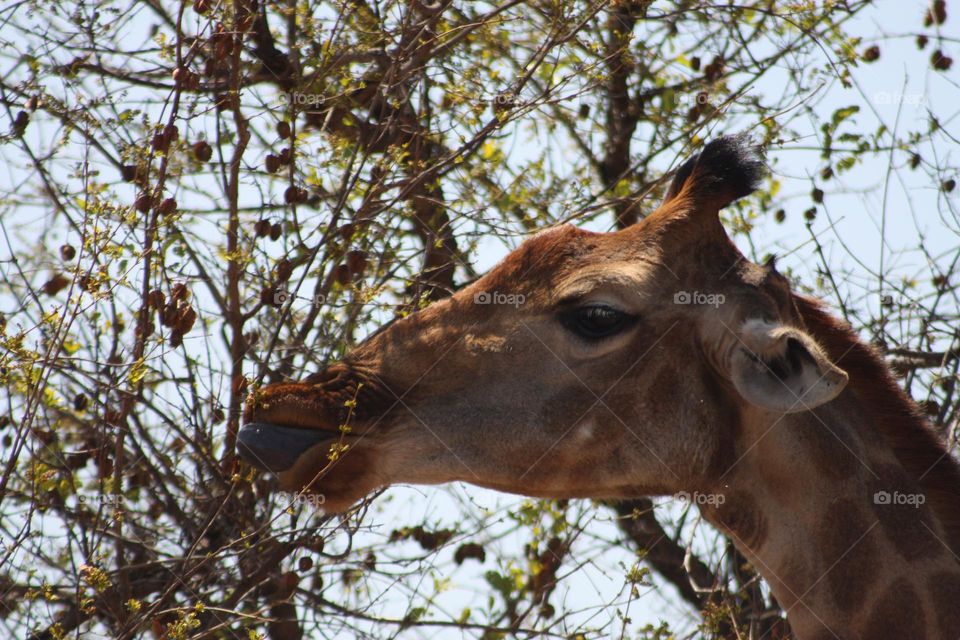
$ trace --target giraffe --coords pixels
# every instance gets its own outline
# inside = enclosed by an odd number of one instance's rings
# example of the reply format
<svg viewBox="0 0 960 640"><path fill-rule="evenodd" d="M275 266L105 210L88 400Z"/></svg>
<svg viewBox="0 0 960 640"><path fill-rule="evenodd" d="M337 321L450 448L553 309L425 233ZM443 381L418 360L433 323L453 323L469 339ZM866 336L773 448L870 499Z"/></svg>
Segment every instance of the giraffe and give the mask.
<svg viewBox="0 0 960 640"><path fill-rule="evenodd" d="M767 581L799 639L958 639L960 626L960 467L896 382L879 354L817 300L794 292L772 261L761 266L744 258L724 231L718 210L755 190L766 169L758 150L743 135L714 139L678 170L661 206L638 224L612 233L592 233L566 224L532 236L482 278L447 298L381 329L341 361L300 381L269 384L251 396L238 440L242 457L277 474L281 488L321 494L328 512L342 512L373 490L397 483L432 484L459 481L532 497L613 499L678 494L723 498L697 502L703 517L726 535Z"/></svg>

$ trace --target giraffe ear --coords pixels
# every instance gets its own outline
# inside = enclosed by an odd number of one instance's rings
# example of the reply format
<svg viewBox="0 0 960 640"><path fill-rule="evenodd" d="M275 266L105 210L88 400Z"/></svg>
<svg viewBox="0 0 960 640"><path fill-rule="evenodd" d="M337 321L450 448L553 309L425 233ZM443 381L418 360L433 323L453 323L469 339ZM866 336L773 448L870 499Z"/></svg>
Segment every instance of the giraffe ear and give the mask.
<svg viewBox="0 0 960 640"><path fill-rule="evenodd" d="M793 413L809 410L832 400L840 394L848 382L848 375L829 360L811 336L796 328L757 319L746 321L740 331L740 338L730 361L732 382L742 397L752 404L774 411Z"/></svg>

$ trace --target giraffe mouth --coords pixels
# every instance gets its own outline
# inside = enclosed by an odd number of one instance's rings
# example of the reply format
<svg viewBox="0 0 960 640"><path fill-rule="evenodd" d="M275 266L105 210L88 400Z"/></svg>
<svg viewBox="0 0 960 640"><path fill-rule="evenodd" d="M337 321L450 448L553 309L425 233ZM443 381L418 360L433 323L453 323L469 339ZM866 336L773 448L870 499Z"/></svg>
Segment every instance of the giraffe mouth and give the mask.
<svg viewBox="0 0 960 640"><path fill-rule="evenodd" d="M339 438L339 433L322 430L283 426L266 423L253 422L245 424L237 433L237 452L242 459L258 468L275 473L286 471L293 467L302 454L311 448L322 443L329 443Z"/></svg>

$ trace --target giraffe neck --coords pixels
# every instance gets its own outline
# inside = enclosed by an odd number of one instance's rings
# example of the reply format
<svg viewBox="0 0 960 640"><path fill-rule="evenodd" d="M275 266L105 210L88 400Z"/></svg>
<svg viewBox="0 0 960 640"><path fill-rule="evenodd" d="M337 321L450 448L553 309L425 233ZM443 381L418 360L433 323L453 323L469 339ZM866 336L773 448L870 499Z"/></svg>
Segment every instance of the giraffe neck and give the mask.
<svg viewBox="0 0 960 640"><path fill-rule="evenodd" d="M948 538L924 491L869 424L868 413L847 393L834 402L810 412L783 416L745 415L739 458L712 490L725 498L722 505L704 510L706 518L730 536L740 551L768 582L799 640L912 638L955 640L960 636L960 561L945 543Z"/></svg>

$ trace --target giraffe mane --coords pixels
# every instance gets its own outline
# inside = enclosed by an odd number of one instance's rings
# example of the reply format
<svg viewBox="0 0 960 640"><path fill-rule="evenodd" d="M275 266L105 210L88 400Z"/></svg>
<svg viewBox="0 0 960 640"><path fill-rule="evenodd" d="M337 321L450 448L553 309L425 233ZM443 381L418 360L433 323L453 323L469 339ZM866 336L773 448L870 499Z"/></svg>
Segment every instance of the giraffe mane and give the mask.
<svg viewBox="0 0 960 640"><path fill-rule="evenodd" d="M794 301L806 327L826 350L833 361L850 375L849 388L872 417L872 423L890 447L909 476L916 482L927 498L927 503L941 523L947 536L945 542L955 555L960 555L960 467L930 423L899 385L877 349L861 341L850 325L829 313L821 301L794 293Z"/></svg>

